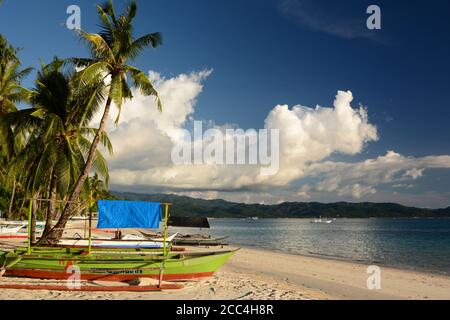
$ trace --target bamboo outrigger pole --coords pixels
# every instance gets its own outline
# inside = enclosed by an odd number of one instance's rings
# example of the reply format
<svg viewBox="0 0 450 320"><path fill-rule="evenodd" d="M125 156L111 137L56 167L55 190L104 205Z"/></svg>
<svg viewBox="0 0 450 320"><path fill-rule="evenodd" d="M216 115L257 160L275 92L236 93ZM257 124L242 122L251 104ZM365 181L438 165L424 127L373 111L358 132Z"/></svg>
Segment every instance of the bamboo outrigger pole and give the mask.
<svg viewBox="0 0 450 320"><path fill-rule="evenodd" d="M30 199L29 209L28 220L28 232L27 251L27 255L29 255L31 254L32 236L32 226L31 228L32 220L33 201L34 200Z"/></svg>
<svg viewBox="0 0 450 320"><path fill-rule="evenodd" d="M31 199L23 199L25 200L29 200L30 202L29 206L28 219L28 231L27 250L27 255L30 255L32 251L32 229L31 225L32 223L33 205L33 198L29 198ZM44 199L34 199L34 200L44 202L49 202L52 200ZM55 202L64 202L66 201L60 200ZM90 206L92 203L92 201L90 197ZM76 203L75 201L71 203ZM90 248L89 251L90 253Z"/></svg>
<svg viewBox="0 0 450 320"><path fill-rule="evenodd" d="M167 238L168 221L169 215L169 207L172 205L168 203L164 203L165 209L164 227L164 242L163 249L164 257L166 257L168 252L167 251L167 244L166 246Z"/></svg>
<svg viewBox="0 0 450 320"><path fill-rule="evenodd" d="M32 241L32 230L31 226L32 220L33 200L34 199L30 199L29 209L28 216L28 235L27 246L26 255L31 255L32 247L31 249ZM2 277L8 268L10 268L21 261L22 258L25 253L23 254L18 256L15 260L10 263L6 265L6 261L4 266L0 268L0 278Z"/></svg>
<svg viewBox="0 0 450 320"><path fill-rule="evenodd" d="M162 283L165 266L165 262L168 254L167 245L167 231L168 227L169 211L169 207L173 204L167 203L163 203L165 212L164 221L164 236L163 251L164 259L162 260L160 272L159 281L159 288L163 287L162 286Z"/></svg>
<svg viewBox="0 0 450 320"><path fill-rule="evenodd" d="M94 210L92 210L95 204L92 197L92 192L90 189L89 200L89 242L88 251L88 255L91 255L92 251L92 211Z"/></svg>

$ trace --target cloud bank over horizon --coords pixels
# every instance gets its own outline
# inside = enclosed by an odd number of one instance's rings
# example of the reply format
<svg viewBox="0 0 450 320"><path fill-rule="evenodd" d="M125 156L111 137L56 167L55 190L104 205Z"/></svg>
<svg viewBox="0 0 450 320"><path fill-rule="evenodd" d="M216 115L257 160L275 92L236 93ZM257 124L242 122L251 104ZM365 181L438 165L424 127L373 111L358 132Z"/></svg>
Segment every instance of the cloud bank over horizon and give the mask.
<svg viewBox="0 0 450 320"><path fill-rule="evenodd" d="M361 154L367 145L379 139L377 127L369 121L368 110L362 106L352 107L353 95L351 91L338 91L332 107L317 107L277 105L270 111L259 129L280 129L280 171L274 176L261 176L260 165L174 165L171 160L172 147L184 139L184 129L191 127L194 119L196 102L203 89L203 84L213 70L203 70L166 79L158 73L151 71L149 75L163 100L165 110L161 113L157 110L154 97L144 97L138 92L134 92L135 99L124 104L120 123L116 128L114 121L118 111L112 113L107 129L113 144L115 154L109 160L112 189L144 193L157 192L166 192L208 199L222 198L227 200L250 203L277 203L285 201L396 201L407 204L429 206L450 205L450 196L432 191L428 196L423 194L419 197L409 193L412 187L424 177L429 169L450 169L450 156L408 157L392 151L373 159L356 162L336 162L331 159L333 155L355 156ZM204 126L224 131L237 125L216 123L216 119L207 119ZM397 194L387 191L394 187Z"/></svg>

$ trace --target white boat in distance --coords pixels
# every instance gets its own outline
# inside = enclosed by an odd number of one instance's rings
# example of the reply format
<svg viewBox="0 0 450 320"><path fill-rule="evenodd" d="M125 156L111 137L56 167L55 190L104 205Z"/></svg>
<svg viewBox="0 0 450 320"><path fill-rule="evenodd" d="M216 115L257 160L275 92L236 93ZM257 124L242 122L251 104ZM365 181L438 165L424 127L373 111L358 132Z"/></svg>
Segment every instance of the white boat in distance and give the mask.
<svg viewBox="0 0 450 320"><path fill-rule="evenodd" d="M314 220L310 222L316 224L332 224L336 222L336 219L329 219L323 220L321 216L319 219L314 219Z"/></svg>

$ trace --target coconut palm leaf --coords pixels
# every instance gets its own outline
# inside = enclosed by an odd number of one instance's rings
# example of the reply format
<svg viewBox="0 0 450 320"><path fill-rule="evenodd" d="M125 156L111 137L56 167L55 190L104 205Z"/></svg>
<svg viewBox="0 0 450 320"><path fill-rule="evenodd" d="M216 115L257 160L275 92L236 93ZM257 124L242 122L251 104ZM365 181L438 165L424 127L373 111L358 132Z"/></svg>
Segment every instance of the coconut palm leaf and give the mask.
<svg viewBox="0 0 450 320"><path fill-rule="evenodd" d="M135 60L140 53L147 47L157 48L162 42L162 37L160 33L152 33L136 39L133 35L133 21L136 15L137 9L136 3L132 1L124 14L117 16L112 0L97 7L100 23L100 32L96 34L81 32L80 36L89 49L91 57L83 59L77 58L72 58L67 61L79 68L80 88L94 83L99 79L108 79L108 82L103 82L108 92L101 122L93 140L89 147L84 137L79 137L77 141L82 153L87 152L85 164L68 200L60 219L54 229L49 234L44 236L40 244L44 244L50 239L57 239L61 237L62 231L70 216L73 208L73 203L77 201L81 193L86 187L92 169L106 173L106 162L97 150L100 143L112 151L112 147L108 145L103 135L106 129L106 121L109 117L110 111L113 103L118 108L119 112L115 122L119 122L124 100L132 98L132 86L140 90L145 95L156 97L158 108L163 109L157 91L143 72L136 68L128 65L128 60ZM82 115L82 119L88 118ZM84 111L82 114L87 115Z"/></svg>

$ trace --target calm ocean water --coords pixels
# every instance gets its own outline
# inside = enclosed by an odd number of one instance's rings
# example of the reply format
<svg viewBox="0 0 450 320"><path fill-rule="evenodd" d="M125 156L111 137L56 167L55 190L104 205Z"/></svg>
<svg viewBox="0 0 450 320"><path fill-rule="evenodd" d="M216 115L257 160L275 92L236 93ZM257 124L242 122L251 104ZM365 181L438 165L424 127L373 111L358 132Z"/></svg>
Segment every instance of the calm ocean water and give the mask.
<svg viewBox="0 0 450 320"><path fill-rule="evenodd" d="M333 225L313 224L307 219L262 219L258 220L216 219L210 221L212 228L209 233L215 236L229 236L229 242L234 245L281 251L294 254L322 256L359 262L431 271L439 273L450 274L450 219L340 219Z"/></svg>

